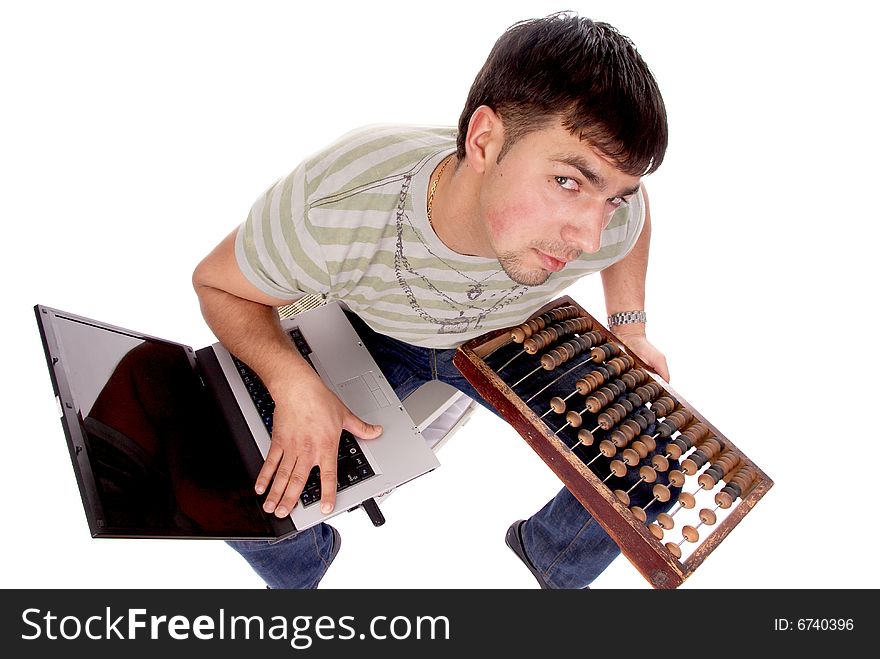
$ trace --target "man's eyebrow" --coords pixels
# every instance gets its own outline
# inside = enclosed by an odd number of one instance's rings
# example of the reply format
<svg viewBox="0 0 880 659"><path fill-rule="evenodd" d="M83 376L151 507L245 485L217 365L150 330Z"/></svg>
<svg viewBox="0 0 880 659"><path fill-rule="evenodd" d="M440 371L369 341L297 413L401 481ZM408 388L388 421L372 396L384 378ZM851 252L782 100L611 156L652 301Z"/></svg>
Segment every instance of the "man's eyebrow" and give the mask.
<svg viewBox="0 0 880 659"><path fill-rule="evenodd" d="M578 170L584 178L600 191L603 192L607 189L607 183L604 178L594 171L584 159L579 156L571 155L561 155L553 157L553 161L568 165ZM634 194L640 189L640 183L634 186L619 192L614 196L619 197L626 197Z"/></svg>

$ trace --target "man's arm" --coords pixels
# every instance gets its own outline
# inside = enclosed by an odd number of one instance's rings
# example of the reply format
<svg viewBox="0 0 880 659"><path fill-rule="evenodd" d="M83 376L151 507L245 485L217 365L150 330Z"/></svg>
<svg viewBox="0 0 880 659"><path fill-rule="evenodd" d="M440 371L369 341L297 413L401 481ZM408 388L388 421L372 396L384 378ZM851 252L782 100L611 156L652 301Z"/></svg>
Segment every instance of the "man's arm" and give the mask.
<svg viewBox="0 0 880 659"><path fill-rule="evenodd" d="M290 302L263 294L244 277L235 258L235 238L237 231L233 231L195 269L192 280L206 322L225 347L248 365L263 381L276 404L273 420L272 443L255 485L258 495L269 489L263 508L281 517L290 514L313 466L318 465L321 472L321 509L325 514L332 510L336 496L337 456L339 437L343 428L360 438L371 439L381 434L381 427L365 423L351 412L324 384L303 358L282 329L278 315L274 308Z"/></svg>
<svg viewBox="0 0 880 659"><path fill-rule="evenodd" d="M632 250L624 259L601 271L607 314L611 314L624 311L645 309L645 287L651 232L651 220L647 193L642 185L642 191L645 207L645 221L640 235ZM611 331L625 343L663 379L669 382L669 373L665 356L646 339L645 323L633 323L613 327Z"/></svg>

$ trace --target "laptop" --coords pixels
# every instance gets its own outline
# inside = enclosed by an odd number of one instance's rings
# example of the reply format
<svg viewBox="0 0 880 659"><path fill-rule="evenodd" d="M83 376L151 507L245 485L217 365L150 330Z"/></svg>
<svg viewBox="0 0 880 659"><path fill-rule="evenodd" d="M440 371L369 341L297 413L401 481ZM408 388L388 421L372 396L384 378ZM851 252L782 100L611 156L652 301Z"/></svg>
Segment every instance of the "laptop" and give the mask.
<svg viewBox="0 0 880 659"><path fill-rule="evenodd" d="M328 516L320 512L320 481L315 467L291 515L282 519L262 511L263 496L255 495L254 482L270 446L273 402L257 376L219 342L199 349L37 304L35 311L61 419L92 537L255 539L282 539L348 510L363 507L377 526L384 521L375 500L399 486L438 467L439 463L338 303L328 303L282 321L282 326L323 382L362 420L384 426L379 438L364 441L343 430L340 438L336 506Z"/></svg>

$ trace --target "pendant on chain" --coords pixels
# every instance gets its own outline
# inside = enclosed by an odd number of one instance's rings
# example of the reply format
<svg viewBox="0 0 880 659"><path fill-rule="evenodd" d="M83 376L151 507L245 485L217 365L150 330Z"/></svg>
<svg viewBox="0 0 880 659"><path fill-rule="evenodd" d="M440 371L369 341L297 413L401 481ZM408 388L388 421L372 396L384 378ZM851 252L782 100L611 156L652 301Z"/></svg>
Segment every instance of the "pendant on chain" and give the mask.
<svg viewBox="0 0 880 659"><path fill-rule="evenodd" d="M480 281L469 288L467 292L467 296L469 300L475 300L481 296L485 289L485 288Z"/></svg>

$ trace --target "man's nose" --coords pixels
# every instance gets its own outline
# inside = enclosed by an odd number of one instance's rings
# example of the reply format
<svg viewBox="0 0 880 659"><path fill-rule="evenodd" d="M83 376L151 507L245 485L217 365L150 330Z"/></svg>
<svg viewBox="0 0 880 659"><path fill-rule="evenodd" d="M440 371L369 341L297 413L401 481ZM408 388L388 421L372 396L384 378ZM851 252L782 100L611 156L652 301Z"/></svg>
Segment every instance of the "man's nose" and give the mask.
<svg viewBox="0 0 880 659"><path fill-rule="evenodd" d="M601 207L591 207L587 209L581 209L580 213L568 219L563 229L561 237L567 244L575 245L582 252L591 254L600 250L602 233L610 218L603 204Z"/></svg>

